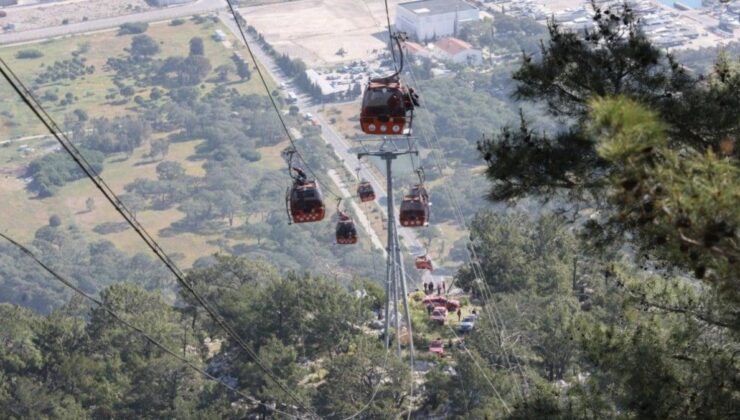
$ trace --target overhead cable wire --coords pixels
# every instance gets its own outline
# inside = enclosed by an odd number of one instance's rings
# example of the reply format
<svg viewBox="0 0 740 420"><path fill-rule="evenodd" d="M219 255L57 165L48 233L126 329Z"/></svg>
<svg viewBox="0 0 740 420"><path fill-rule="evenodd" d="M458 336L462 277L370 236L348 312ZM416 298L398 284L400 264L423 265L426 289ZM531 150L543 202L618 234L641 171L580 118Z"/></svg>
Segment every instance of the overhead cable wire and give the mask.
<svg viewBox="0 0 740 420"><path fill-rule="evenodd" d="M511 410L497 389L494 385L492 381L480 365L478 361L463 342L462 348L467 354L473 362L477 368L483 376L489 385L494 391L498 400L499 400L504 408L508 414L511 414ZM448 327L457 340L459 341L461 340L458 334L454 330L451 325L447 324Z"/></svg>
<svg viewBox="0 0 740 420"><path fill-rule="evenodd" d="M265 76L260 67L242 26L241 17L237 12L230 0L226 0L230 12L239 30L240 34L249 54L268 97L283 129L295 153L308 171L313 176L317 183L319 183L319 178L310 166L306 160L301 154L291 133L276 101L271 92ZM325 183L328 192L337 198L342 198L341 193L336 193L331 186L331 182Z"/></svg>
<svg viewBox="0 0 740 420"><path fill-rule="evenodd" d="M393 35L391 27L390 15L389 10L388 0L384 0L385 11L387 23L387 27L389 38L389 47L395 70L398 71L398 65L397 65L395 53L393 45Z"/></svg>
<svg viewBox="0 0 740 420"><path fill-rule="evenodd" d="M442 159L445 159L440 142L438 134L431 118L429 109L425 109L427 113L427 117L432 135L432 139L436 144L432 147L425 136L420 136L430 150L436 166L443 180L442 184L449 199L458 223L464 229L466 225L465 219L457 196L455 192L449 185L444 178L443 168L450 165L441 163L439 155L442 155ZM481 279L482 291L490 304L484 306L495 325L498 328L503 332L505 328L505 324L493 297L493 293L490 289L487 283L483 280L485 277L476 251L469 237L467 240L471 247L466 247L466 254L471 267L476 277ZM512 370L509 354L502 342L501 347L507 362L507 367ZM409 73L411 76L414 84L419 91L418 82L412 68L409 66ZM515 362L523 380L524 374L516 357ZM524 394L518 382L520 394L523 398Z"/></svg>
<svg viewBox="0 0 740 420"><path fill-rule="evenodd" d="M342 419L343 420L351 420L356 418L366 411L371 405L375 400L383 382L382 377L375 386L369 400L357 411L353 414ZM385 351L383 364L381 370L382 375L387 369L389 358L390 352L390 348L386 348ZM366 347L366 334L363 332L360 340L362 345L362 347ZM366 290L363 288L363 292L365 292L365 295L361 296L360 300L362 301L367 294ZM361 301L359 305L359 311L361 316L362 307L362 303ZM364 348L360 353L360 354L364 353Z"/></svg>
<svg viewBox="0 0 740 420"><path fill-rule="evenodd" d="M278 410L270 405L260 401L253 397L246 394L232 386L222 381L196 365L191 361L171 350L140 328L127 321L121 316L110 308L101 300L83 291L69 280L59 274L42 261L29 249L4 233L0 232L0 236L30 258L45 271L57 280L82 297L92 302L107 313L117 321L140 335L153 345L202 375L206 378L215 382L236 394L251 402L292 418L299 418L298 416Z"/></svg>
<svg viewBox="0 0 740 420"><path fill-rule="evenodd" d="M439 156L441 155L442 159L446 159L443 154L439 137L431 117L431 111L426 107L424 107L428 121L429 129L432 134L431 138L435 143L436 147L432 147L425 136L420 136L430 150L436 166L443 180L442 184L452 206L456 218L462 229L465 229L467 225L456 193L444 178L443 168L450 165L443 165ZM476 251L469 237L467 241L470 246L466 248L466 254L471 267L476 277L481 279L483 292L488 295L487 299L490 303L493 311L489 310L489 315L498 328L503 332L505 325L502 316L493 298L493 294L484 279L484 274ZM421 98L423 97L417 79L411 66L407 66L408 72L412 79L416 90ZM504 353L509 369L511 369L511 364L508 352L502 342L501 347ZM524 382L524 374L516 357L515 362L522 378ZM517 382L522 399L525 395L521 389L521 385Z"/></svg>
<svg viewBox="0 0 740 420"><path fill-rule="evenodd" d="M146 244L165 265L169 271L173 274L180 285L190 292L211 317L221 328L230 337L244 350L260 369L300 407L306 412L310 412L306 405L266 367L256 354L236 332L205 300L186 279L184 274L158 243L138 221L133 214L125 205L79 150L38 101L30 90L23 83L4 60L0 57L0 72L23 101L55 138L96 187Z"/></svg>

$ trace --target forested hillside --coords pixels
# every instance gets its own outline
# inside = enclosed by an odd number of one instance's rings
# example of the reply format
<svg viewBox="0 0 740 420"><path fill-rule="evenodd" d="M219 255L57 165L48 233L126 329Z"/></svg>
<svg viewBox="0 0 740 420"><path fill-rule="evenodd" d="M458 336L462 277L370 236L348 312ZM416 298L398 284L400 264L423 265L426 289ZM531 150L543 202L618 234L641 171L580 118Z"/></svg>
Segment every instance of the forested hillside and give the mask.
<svg viewBox="0 0 740 420"><path fill-rule="evenodd" d="M682 52L673 56L651 44L628 6L597 9L592 30L577 32L502 15L466 27L459 36L499 54L517 53L521 59L480 73L461 66L445 77L433 77L424 60L415 61L403 82L420 87L426 112L416 121L433 204L434 226L419 230L423 241L466 232L447 252L459 267L451 280L423 291L411 284L408 296L412 328L383 335L385 259L364 238L357 247L329 246L335 223L289 225L285 208L286 173L282 153L289 145L267 97L250 84L254 68L211 63L210 50L222 44L182 35L177 47L143 33L147 26L124 27L115 37L123 47L89 73L116 85L103 106L121 111L107 116L69 107L80 98L50 95L44 103L64 112L64 129L104 176L116 175L115 188L125 205L167 244L172 260L187 267L180 279L149 252L117 214L104 213L102 199L94 200L82 173L61 153L8 158L26 170L22 193L0 190L7 197L34 198L30 206L8 208L18 220L43 219L7 227L12 235L24 229L26 250L0 241L0 417L13 419L82 418L575 419L732 419L740 417L740 171L740 61L735 44L723 50ZM301 155L320 178L339 164L316 128L286 103L280 102L288 128L300 134ZM54 93L50 79L80 77L85 52L36 76L35 93ZM55 214L25 215L38 201L54 208ZM167 24L213 28L206 18ZM41 58L26 52L22 61ZM444 308L444 322L433 319Z"/></svg>

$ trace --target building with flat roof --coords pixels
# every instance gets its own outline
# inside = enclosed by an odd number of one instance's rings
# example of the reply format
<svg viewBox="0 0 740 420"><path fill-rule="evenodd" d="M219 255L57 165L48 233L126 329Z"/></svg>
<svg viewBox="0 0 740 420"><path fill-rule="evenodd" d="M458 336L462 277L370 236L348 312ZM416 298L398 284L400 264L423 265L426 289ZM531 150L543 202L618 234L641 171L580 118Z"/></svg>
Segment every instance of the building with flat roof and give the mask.
<svg viewBox="0 0 740 420"><path fill-rule="evenodd" d="M155 6L163 7L173 5L188 3L195 1L193 0L149 0L147 1Z"/></svg>
<svg viewBox="0 0 740 420"><path fill-rule="evenodd" d="M480 20L479 9L461 0L420 0L397 4L395 26L398 31L403 31L421 41L456 34L460 24Z"/></svg>

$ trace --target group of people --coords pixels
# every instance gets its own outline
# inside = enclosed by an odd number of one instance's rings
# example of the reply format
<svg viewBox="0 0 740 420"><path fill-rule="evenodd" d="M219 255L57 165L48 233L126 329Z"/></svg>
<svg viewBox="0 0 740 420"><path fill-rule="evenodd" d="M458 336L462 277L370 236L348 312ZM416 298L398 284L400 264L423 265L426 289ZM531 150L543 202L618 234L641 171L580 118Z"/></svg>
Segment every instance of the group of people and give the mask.
<svg viewBox="0 0 740 420"><path fill-rule="evenodd" d="M435 287L434 283L430 281L429 283L424 282L424 290L426 295L433 294L435 289ZM436 285L437 295L441 295L442 293L446 293L446 285L444 281L442 281Z"/></svg>

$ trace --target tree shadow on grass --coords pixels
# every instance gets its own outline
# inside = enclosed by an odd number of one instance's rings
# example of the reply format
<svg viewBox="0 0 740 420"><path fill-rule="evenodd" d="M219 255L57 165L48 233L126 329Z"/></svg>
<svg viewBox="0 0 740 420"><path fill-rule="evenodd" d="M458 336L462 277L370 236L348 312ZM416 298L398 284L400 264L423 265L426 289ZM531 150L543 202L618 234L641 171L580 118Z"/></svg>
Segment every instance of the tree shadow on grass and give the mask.
<svg viewBox="0 0 740 420"><path fill-rule="evenodd" d="M201 235L203 236L208 235L223 234L228 228L227 223L220 221L207 221L199 224L195 224L186 219L182 219L173 223L168 227L162 229L158 232L161 237L172 237L181 234L185 234L187 233Z"/></svg>

